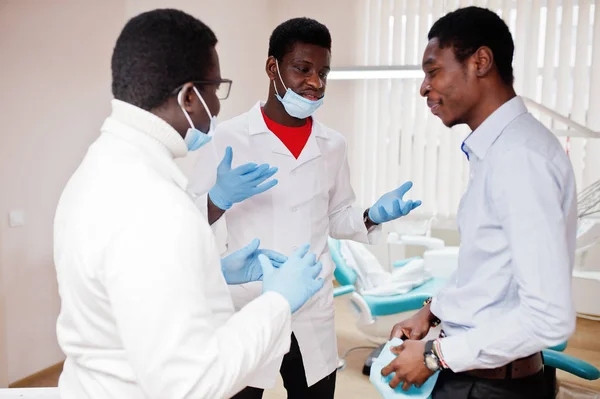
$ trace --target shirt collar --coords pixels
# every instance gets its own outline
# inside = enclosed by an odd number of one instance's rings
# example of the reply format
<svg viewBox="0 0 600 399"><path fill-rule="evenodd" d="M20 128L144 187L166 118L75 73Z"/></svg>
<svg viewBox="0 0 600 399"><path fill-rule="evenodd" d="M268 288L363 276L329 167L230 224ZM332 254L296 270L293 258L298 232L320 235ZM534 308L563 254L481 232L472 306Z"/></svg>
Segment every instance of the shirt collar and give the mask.
<svg viewBox="0 0 600 399"><path fill-rule="evenodd" d="M489 149L508 125L518 117L528 111L521 97L517 96L506 102L493 112L489 117L485 119L483 123L465 139L461 147L469 159L470 155L474 155L479 159L483 159Z"/></svg>
<svg viewBox="0 0 600 399"><path fill-rule="evenodd" d="M171 179L185 191L188 183L187 178L174 161L174 158L185 156L188 151L184 141L176 130L165 121L151 113L123 101L112 100L113 113L105 121L101 130L110 132L132 143L146 153L152 154L155 164L164 175Z"/></svg>
<svg viewBox="0 0 600 399"><path fill-rule="evenodd" d="M111 103L112 107L112 111L111 118L156 140L165 146L169 151L173 158L177 158L186 156L188 151L185 142L181 136L172 126L162 119L151 113L138 107L123 101L113 99Z"/></svg>
<svg viewBox="0 0 600 399"><path fill-rule="evenodd" d="M261 109L265 103L262 101L258 101L249 112L248 123L249 132L250 136L263 133L271 133L265 122L262 114ZM313 116L313 122L311 134L317 137L323 138L327 139L329 136L327 132Z"/></svg>

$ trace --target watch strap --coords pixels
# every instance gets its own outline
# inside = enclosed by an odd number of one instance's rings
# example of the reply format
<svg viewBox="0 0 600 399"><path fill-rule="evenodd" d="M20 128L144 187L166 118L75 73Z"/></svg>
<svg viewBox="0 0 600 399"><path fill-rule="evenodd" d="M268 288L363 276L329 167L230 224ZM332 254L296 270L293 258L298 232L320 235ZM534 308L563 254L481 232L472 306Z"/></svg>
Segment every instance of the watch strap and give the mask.
<svg viewBox="0 0 600 399"><path fill-rule="evenodd" d="M434 354L433 347L434 340L430 340L425 343L424 355L427 354L431 353Z"/></svg>
<svg viewBox="0 0 600 399"><path fill-rule="evenodd" d="M437 327L441 322L441 320L434 315L433 314L433 318L430 322L430 326L433 327ZM425 306L431 303L432 301L432 297L429 297L424 301L423 306Z"/></svg>
<svg viewBox="0 0 600 399"><path fill-rule="evenodd" d="M377 226L378 224L372 221L369 217L369 212L370 208L368 208L364 211L363 216L363 221L365 224L368 223L372 225L373 226Z"/></svg>

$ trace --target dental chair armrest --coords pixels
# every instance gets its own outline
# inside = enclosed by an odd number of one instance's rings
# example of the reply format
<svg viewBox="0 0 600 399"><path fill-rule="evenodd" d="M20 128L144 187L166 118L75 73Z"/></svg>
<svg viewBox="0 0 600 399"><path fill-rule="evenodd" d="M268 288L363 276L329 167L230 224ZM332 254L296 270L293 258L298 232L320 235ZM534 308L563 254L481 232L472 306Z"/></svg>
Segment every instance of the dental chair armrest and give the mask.
<svg viewBox="0 0 600 399"><path fill-rule="evenodd" d="M404 266L410 262L414 260L422 259L421 257L417 256L413 257L412 257L395 261L392 265L393 265L394 268L396 268Z"/></svg>
<svg viewBox="0 0 600 399"><path fill-rule="evenodd" d="M403 235L401 236L396 233L389 233L387 243L390 244L409 245L426 247L428 249L439 249L444 248L445 244L443 240L437 238L419 235Z"/></svg>
<svg viewBox="0 0 600 399"><path fill-rule="evenodd" d="M600 378L600 370L594 366L580 359L549 349L542 351L543 355L544 365L555 369L562 370L581 378L588 380L595 380Z"/></svg>
<svg viewBox="0 0 600 399"><path fill-rule="evenodd" d="M368 304L371 311L374 316L384 316L413 311L421 309L425 300L431 296L425 294L409 295L403 294L405 295L381 296L365 296L364 299Z"/></svg>
<svg viewBox="0 0 600 399"><path fill-rule="evenodd" d="M420 310L423 306L426 299L436 295L439 291L446 283L446 279L433 278L422 285L404 294L385 296L366 295L363 297L374 317L391 315L406 312Z"/></svg>
<svg viewBox="0 0 600 399"><path fill-rule="evenodd" d="M547 348L554 351L563 352L567 347L567 341L566 341L561 344L557 345L553 347Z"/></svg>
<svg viewBox="0 0 600 399"><path fill-rule="evenodd" d="M351 285L347 285L345 286L341 286L334 288L333 296L336 297L344 295L351 293L355 291L355 287Z"/></svg>

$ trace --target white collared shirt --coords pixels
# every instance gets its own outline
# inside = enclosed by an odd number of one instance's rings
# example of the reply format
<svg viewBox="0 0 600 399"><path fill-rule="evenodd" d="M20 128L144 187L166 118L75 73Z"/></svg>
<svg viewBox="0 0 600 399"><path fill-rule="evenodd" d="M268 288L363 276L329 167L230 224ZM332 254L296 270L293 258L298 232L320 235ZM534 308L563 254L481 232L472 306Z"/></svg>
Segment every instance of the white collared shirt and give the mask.
<svg viewBox="0 0 600 399"><path fill-rule="evenodd" d="M458 269L449 283L432 302L431 311L443 321L442 328L449 337L442 339L441 348L444 360L455 373L471 369L494 368L566 341L575 329L575 314L571 297L571 276L574 260L577 218L575 181L571 163L556 137L528 112L521 98L515 97L504 104L485 120L465 141L463 149L469 157L470 169L469 185L459 205L458 226L461 237Z"/></svg>

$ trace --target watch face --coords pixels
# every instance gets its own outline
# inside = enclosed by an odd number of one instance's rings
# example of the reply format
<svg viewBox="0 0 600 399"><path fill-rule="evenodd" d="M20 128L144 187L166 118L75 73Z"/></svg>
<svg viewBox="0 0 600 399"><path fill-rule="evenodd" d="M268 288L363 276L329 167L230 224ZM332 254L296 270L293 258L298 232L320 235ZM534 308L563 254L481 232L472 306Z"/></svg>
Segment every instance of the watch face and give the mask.
<svg viewBox="0 0 600 399"><path fill-rule="evenodd" d="M438 362L436 358L432 355L429 355L425 356L425 363L426 367L432 371L437 371L440 367Z"/></svg>

